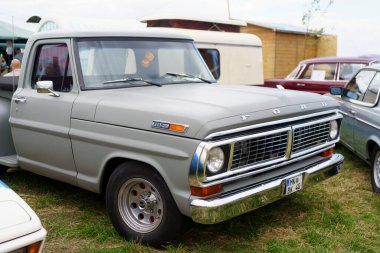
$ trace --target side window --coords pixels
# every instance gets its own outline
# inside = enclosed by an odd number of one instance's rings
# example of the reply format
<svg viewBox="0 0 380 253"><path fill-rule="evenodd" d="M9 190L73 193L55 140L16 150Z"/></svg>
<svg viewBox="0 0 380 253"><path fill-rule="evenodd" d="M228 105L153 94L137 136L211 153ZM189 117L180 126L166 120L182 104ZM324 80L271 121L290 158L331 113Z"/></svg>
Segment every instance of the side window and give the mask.
<svg viewBox="0 0 380 253"><path fill-rule="evenodd" d="M302 75L301 79L311 79L311 76L314 66L313 64L309 65L308 65L303 76Z"/></svg>
<svg viewBox="0 0 380 253"><path fill-rule="evenodd" d="M341 63L339 66L339 79L337 80L350 80L353 76L356 73L362 68L366 65L362 64L346 63L345 63Z"/></svg>
<svg viewBox="0 0 380 253"><path fill-rule="evenodd" d="M220 77L220 54L218 50L214 49L199 49L199 51L200 53L207 65L215 79L218 80Z"/></svg>
<svg viewBox="0 0 380 253"><path fill-rule="evenodd" d="M67 46L66 44L48 44L39 46L34 64L32 78L31 82L33 90L34 88L35 90L37 81L49 80L53 82L53 90L61 92L70 92L72 88L73 84L72 73L69 60L69 56Z"/></svg>
<svg viewBox="0 0 380 253"><path fill-rule="evenodd" d="M376 75L373 79L364 95L363 102L365 102L373 105L377 103L378 96L380 87L380 74L378 71Z"/></svg>
<svg viewBox="0 0 380 253"><path fill-rule="evenodd" d="M315 64L310 66L309 65L303 77L303 79L309 79L315 81L334 80L335 75L336 71L336 64Z"/></svg>
<svg viewBox="0 0 380 253"><path fill-rule="evenodd" d="M347 84L346 89L344 96L349 98L353 100L362 101L365 93L369 85L376 73L376 71L370 70L364 70L360 72L355 76L355 77L351 79L351 81Z"/></svg>

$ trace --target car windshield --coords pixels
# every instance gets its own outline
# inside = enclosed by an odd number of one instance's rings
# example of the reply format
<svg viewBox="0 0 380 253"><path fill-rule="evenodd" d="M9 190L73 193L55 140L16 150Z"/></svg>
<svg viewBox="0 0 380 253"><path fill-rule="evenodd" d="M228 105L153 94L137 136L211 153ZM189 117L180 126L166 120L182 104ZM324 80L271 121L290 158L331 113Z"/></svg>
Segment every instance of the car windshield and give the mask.
<svg viewBox="0 0 380 253"><path fill-rule="evenodd" d="M77 41L79 55L81 78L82 76L81 89L97 89L120 88L153 85L159 86L167 84L205 82L216 82L191 41L187 40L178 40L139 38L113 38L109 39L81 39Z"/></svg>
<svg viewBox="0 0 380 253"><path fill-rule="evenodd" d="M293 70L286 78L287 79L292 80L296 78L300 70L303 66L304 65L299 65L294 69Z"/></svg>

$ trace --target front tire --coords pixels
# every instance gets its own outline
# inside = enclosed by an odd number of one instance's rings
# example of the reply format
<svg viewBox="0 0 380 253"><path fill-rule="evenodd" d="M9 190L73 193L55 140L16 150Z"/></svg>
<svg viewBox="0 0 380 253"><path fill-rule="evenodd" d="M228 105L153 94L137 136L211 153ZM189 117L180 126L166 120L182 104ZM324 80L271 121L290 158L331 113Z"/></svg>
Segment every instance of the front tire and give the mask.
<svg viewBox="0 0 380 253"><path fill-rule="evenodd" d="M127 162L117 167L112 174L107 185L106 194L106 205L112 224L121 236L128 240L133 240L154 246L159 247L168 243L174 240L180 236L186 218L180 213L165 182L157 172L149 167L136 162Z"/></svg>
<svg viewBox="0 0 380 253"><path fill-rule="evenodd" d="M371 177L372 191L376 193L380 193L380 150L378 147L373 153L372 160Z"/></svg>

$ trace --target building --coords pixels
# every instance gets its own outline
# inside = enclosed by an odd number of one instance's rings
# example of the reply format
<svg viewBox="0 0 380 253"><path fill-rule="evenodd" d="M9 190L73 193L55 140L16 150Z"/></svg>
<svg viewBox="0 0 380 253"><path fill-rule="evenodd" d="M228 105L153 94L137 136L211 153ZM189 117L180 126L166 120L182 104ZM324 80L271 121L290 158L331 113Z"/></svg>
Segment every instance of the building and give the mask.
<svg viewBox="0 0 380 253"><path fill-rule="evenodd" d="M294 69L301 60L317 57L328 56L336 56L337 52L337 37L334 35L314 35L308 34L304 28L286 25L267 23L260 23L251 21L247 21L247 26L241 27L240 31L244 33L249 33L257 35L262 40L263 48L264 78L285 77Z"/></svg>

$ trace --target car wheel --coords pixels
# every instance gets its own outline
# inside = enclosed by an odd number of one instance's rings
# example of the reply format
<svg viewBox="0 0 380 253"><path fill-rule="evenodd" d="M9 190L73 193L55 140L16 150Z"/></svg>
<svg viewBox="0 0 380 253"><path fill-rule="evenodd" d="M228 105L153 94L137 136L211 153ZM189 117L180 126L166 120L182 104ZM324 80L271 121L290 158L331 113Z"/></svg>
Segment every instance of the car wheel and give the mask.
<svg viewBox="0 0 380 253"><path fill-rule="evenodd" d="M0 178L4 177L3 176L6 172L8 168L2 165L0 165Z"/></svg>
<svg viewBox="0 0 380 253"><path fill-rule="evenodd" d="M106 205L112 224L121 236L128 240L133 240L154 246L159 247L168 243L176 239L181 233L186 218L180 213L165 182L157 172L148 167L136 162L128 162L119 166L112 174L107 185L106 194Z"/></svg>
<svg viewBox="0 0 380 253"><path fill-rule="evenodd" d="M371 179L372 186L373 192L380 193L380 149L376 149L378 150L375 150L372 160Z"/></svg>

